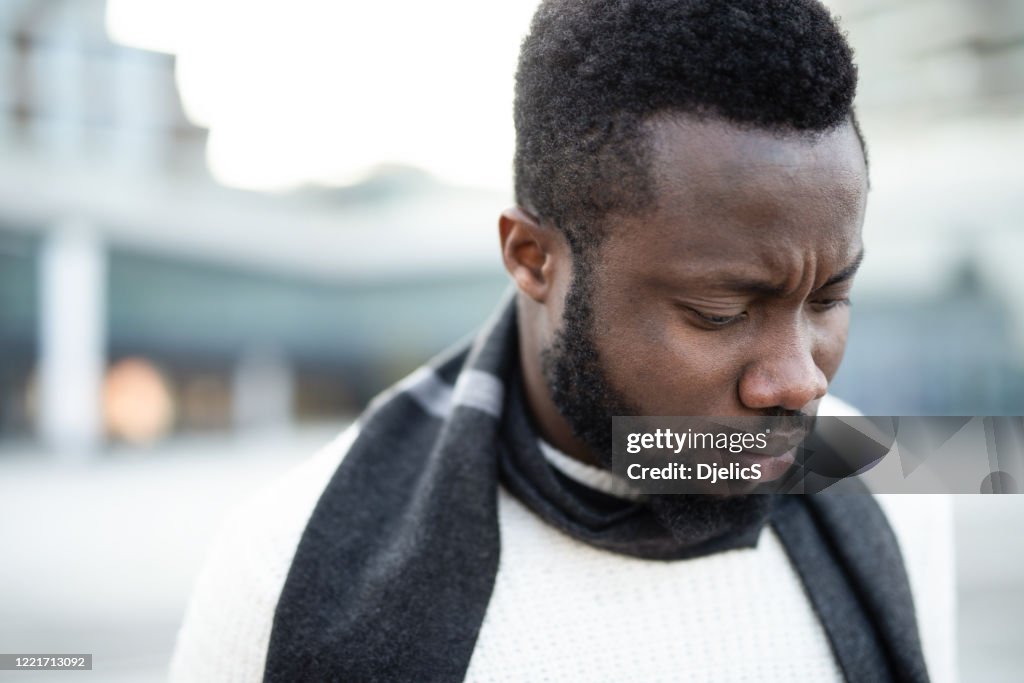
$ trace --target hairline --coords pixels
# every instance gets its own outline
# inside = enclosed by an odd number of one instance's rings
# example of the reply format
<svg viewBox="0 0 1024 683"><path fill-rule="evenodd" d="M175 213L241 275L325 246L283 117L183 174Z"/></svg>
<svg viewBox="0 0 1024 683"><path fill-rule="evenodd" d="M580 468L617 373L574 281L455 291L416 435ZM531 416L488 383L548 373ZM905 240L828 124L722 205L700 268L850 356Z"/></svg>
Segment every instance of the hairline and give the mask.
<svg viewBox="0 0 1024 683"><path fill-rule="evenodd" d="M560 225L550 217L540 214L528 199L516 198L517 204L539 222L549 222L567 241L574 257L581 255L592 256L608 237L610 230L606 220L617 214L642 217L654 208L655 179L653 175L653 143L654 127L663 123L715 122L724 124L742 132L764 133L780 139L800 139L814 141L848 126L852 128L864 159L869 189L870 185L867 144L860 127L855 111L851 108L845 117L830 127L819 129L800 129L783 125L767 126L753 122L739 121L713 112L673 109L656 111L640 118L634 129L635 135L625 143L634 147L634 151L638 152L643 168L635 169L642 175L639 179L645 195L643 205L637 204L608 210L599 215L582 215L563 218L563 222L575 223L581 221L592 224L581 230L578 225ZM587 232L586 238L580 240L578 232Z"/></svg>

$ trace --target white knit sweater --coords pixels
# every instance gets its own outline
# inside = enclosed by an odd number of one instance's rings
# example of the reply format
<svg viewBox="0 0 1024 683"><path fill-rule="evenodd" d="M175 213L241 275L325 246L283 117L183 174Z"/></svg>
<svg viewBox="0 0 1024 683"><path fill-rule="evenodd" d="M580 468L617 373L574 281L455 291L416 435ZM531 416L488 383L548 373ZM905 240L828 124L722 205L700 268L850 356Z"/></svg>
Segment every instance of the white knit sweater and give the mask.
<svg viewBox="0 0 1024 683"><path fill-rule="evenodd" d="M650 561L613 554L576 541L543 522L503 489L499 495L499 519L502 548L496 582L467 674L466 681L833 681L842 680L825 634L775 533L766 528L756 548L735 550L681 562ZM170 675L175 683L261 682L276 604L300 537L319 497L355 437L354 428L236 511L224 526L199 577L179 635ZM945 495L878 496L901 543L916 603L923 645L933 682L954 681L954 611L950 504ZM577 480L596 488L608 488L604 471L569 466L545 449L552 464Z"/></svg>

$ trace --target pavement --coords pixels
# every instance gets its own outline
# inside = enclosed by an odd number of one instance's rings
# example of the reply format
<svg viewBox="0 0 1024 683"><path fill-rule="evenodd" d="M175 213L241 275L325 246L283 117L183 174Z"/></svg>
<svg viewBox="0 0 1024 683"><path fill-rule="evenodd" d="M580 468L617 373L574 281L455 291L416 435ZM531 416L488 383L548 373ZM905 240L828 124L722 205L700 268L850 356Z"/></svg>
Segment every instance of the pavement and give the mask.
<svg viewBox="0 0 1024 683"><path fill-rule="evenodd" d="M243 438L216 437L181 439L150 449L118 449L98 455L90 461L71 461L26 448L0 448L0 653L93 653L92 672L0 672L0 681L89 681L146 683L166 680L169 660L190 589L220 522L232 507L315 451L341 429L334 427L287 434L258 434Z"/></svg>

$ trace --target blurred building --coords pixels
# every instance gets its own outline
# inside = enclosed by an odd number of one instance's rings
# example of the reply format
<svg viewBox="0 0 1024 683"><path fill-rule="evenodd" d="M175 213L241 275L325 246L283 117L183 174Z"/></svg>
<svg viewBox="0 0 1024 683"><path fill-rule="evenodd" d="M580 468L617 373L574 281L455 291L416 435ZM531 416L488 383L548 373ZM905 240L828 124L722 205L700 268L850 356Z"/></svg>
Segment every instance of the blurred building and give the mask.
<svg viewBox="0 0 1024 683"><path fill-rule="evenodd" d="M89 451L108 438L150 439L184 431L283 428L297 421L348 419L375 392L477 325L506 286L492 248L495 211L507 201L503 194L449 189L414 169L386 168L358 186L337 189L311 188L277 196L227 189L210 180L204 157L205 132L186 120L175 89L175 57L116 45L107 37L101 0L34 0L0 5L0 89L3 99L0 140L0 438L38 436L59 451Z"/></svg>
<svg viewBox="0 0 1024 683"><path fill-rule="evenodd" d="M355 186L302 188L275 194L229 189L212 180L206 162L207 132L187 119L177 92L175 55L126 47L108 38L103 0L18 0L0 4L0 438L38 438L60 452L89 451L111 438L139 441L195 431L281 429L307 421L341 421L358 411L373 394L441 348L475 329L507 286L496 249L496 214L509 200L508 189L469 189L441 183L426 170L388 165ZM1010 0L905 2L887 0L835 0L862 68L859 110L871 150L873 187L865 233L869 254L854 296L854 323L846 360L834 391L870 413L1019 413L1024 403L1024 238L1018 160L1024 152L1024 8Z"/></svg>
<svg viewBox="0 0 1024 683"><path fill-rule="evenodd" d="M846 359L834 385L835 391L873 414L1020 414L1024 406L1024 199L1019 162L1024 146L1024 5L1013 0L931 0L927 2L900 2L893 0L834 0L829 3L844 21L859 67L858 111L868 140L873 184L865 230L867 258L854 295L853 325Z"/></svg>
<svg viewBox="0 0 1024 683"><path fill-rule="evenodd" d="M829 4L840 17L855 50L862 81L858 103L865 115L929 124L955 118L1019 117L1024 102L1024 6L1014 0L929 0L925 2L902 2L898 0L830 0Z"/></svg>

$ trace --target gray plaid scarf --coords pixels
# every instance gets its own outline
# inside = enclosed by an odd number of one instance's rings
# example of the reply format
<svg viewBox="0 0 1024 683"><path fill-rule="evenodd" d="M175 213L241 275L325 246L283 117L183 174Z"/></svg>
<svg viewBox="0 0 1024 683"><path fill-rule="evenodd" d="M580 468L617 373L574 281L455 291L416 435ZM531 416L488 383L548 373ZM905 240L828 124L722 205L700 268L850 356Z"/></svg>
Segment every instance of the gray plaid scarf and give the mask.
<svg viewBox="0 0 1024 683"><path fill-rule="evenodd" d="M461 681L465 675L494 585L500 549L497 501L499 482L546 522L586 543L614 552L664 561L680 561L679 572L686 574L685 559L740 547L753 547L765 522L773 525L804 584L808 598L822 622L841 670L848 681L927 681L908 582L896 539L871 496L777 496L759 514L739 524L704 525L689 533L669 532L642 503L614 499L581 486L554 470L541 454L520 385L514 300L508 301L472 345L439 357L375 400L360 419L360 432L319 499L298 546L275 612L264 681Z"/></svg>

